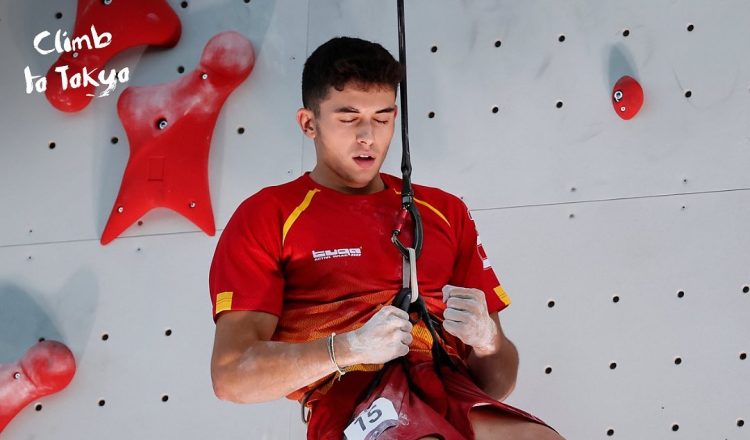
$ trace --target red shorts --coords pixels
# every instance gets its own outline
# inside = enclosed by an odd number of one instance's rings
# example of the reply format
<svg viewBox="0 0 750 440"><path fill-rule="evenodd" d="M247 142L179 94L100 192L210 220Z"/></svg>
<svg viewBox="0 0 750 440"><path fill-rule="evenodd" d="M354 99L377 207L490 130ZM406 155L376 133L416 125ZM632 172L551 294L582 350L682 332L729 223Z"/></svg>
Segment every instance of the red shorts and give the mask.
<svg viewBox="0 0 750 440"><path fill-rule="evenodd" d="M368 399L362 402L357 402L375 377L373 372L349 372L318 400L311 402L312 410L307 433L308 440L342 440L344 431L351 425L352 438L387 440L392 439L411 440L434 434L446 440L460 440L475 439L468 412L475 406L490 406L505 414L511 414L536 423L545 424L541 420L521 410L499 402L486 394L473 382L465 368L458 366L456 371L446 367L442 368L442 381L436 374L432 361L428 360L409 365L412 388L405 374L405 367L400 363L389 364L379 384Z"/></svg>

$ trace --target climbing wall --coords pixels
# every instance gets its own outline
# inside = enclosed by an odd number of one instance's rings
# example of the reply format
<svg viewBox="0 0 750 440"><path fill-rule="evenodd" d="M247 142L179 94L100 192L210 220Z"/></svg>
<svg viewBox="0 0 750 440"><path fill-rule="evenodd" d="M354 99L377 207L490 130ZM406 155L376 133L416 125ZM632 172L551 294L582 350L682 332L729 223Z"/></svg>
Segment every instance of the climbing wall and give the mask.
<svg viewBox="0 0 750 440"><path fill-rule="evenodd" d="M410 138L415 182L440 187L461 196L471 208L488 255L514 304L500 315L506 332L519 348L521 364L517 388L507 401L542 417L569 439L749 439L750 336L750 173L750 27L750 4L744 1L570 1L408 0L406 7ZM41 55L32 46L39 32L72 31L76 13L75 0L0 0L0 275L0 364L12 363L41 338L65 342L79 364L74 381L60 393L31 402L0 434L0 439L194 439L213 438L301 439L305 431L296 401L237 406L214 398L208 370L214 331L206 276L216 242L180 215L165 209L152 210L107 247L98 243L117 195L129 154L128 139L116 113L117 98L126 87L154 85L174 80L193 70L207 41L221 31L236 30L251 40L257 56L254 72L227 100L216 123L207 166L218 235L241 200L265 186L289 181L315 165L314 148L295 125L294 113L301 104L299 84L306 55L334 35L349 35L378 41L397 55L396 1L318 0L291 3L262 0L218 0L168 1L182 23L182 37L173 49L136 47L116 55L107 68L130 68L130 80L76 114L56 111L40 92L25 93L24 68L43 76L59 54ZM638 79L644 90L645 104L636 118L625 122L614 113L609 95L615 82L626 74ZM398 175L400 135L397 129L384 170Z"/></svg>

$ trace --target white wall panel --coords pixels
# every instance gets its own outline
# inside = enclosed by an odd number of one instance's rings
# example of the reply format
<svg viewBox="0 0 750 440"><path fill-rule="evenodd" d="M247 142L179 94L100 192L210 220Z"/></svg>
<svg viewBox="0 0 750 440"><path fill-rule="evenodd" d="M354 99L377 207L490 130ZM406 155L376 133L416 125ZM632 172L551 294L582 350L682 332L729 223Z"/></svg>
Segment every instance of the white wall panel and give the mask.
<svg viewBox="0 0 750 440"><path fill-rule="evenodd" d="M745 56L750 37L744 25L750 17L746 2L605 2L485 1L453 2L413 1L407 9L410 87L410 135L417 178L463 193L473 207L486 208L749 187L750 181L743 167L750 159L747 124L750 76L750 60ZM645 104L639 115L630 121L623 121L613 112L609 95L616 80L625 73L635 76L644 88ZM692 90L692 98L684 98L685 90ZM694 23L694 31L687 32L688 23ZM629 37L621 35L624 29L630 29Z"/></svg>
<svg viewBox="0 0 750 440"><path fill-rule="evenodd" d="M273 3L232 1L190 2L187 8L180 8L180 2L171 3L182 21L182 38L174 49L131 49L116 57L108 66L118 69L128 67L132 73L130 81L119 86L112 96L94 99L89 107L76 114L64 114L53 109L42 94L25 95L23 69L30 64L33 74L42 75L57 58L52 54L43 56L33 50L33 37L41 30L72 29L76 1L67 1L43 6L45 13L26 24L28 2L8 0L3 9L0 31L13 35L13 39L0 39L0 46L10 59L0 65L0 95L9 105L3 105L0 131L24 134L5 140L3 153L7 159L0 161L0 173L7 184L0 186L0 199L13 209L0 233L3 243L20 244L100 238L114 203L129 155L128 139L116 113L116 100L125 87L166 83L177 78L179 65L189 72L195 68L205 45L212 36L225 30L236 30L248 37L254 45L257 62L253 73L230 96L222 109L214 131L209 162L210 189L217 227L222 228L239 202L264 186L280 183L301 173L301 136L295 132L294 111L301 105L299 84L305 53L307 8L277 8ZM142 226L134 225L123 236L198 230L192 223L171 211L157 209L144 216ZM55 11L64 11L62 19L55 19ZM238 127L244 127L244 134L238 134ZM226 172L236 166L237 172Z"/></svg>
<svg viewBox="0 0 750 440"><path fill-rule="evenodd" d="M750 391L750 364L739 355L748 352L750 294L743 291L750 283L750 236L741 232L750 221L750 190L719 193L474 212L487 253L514 303L501 315L509 337L517 343L521 358L521 371L517 391L509 401L531 409L555 424L569 438L604 438L609 427L615 430L616 438L665 439L676 423L681 438L749 438L736 424L737 419L747 420L750 409L744 398Z"/></svg>
<svg viewBox="0 0 750 440"><path fill-rule="evenodd" d="M0 436L5 439L102 438L257 438L261 439L300 438L304 432L297 403L285 400L252 406L232 404L216 400L211 387L209 367L214 327L207 290L206 273L216 241L199 233L185 233L129 238L116 241L104 248L95 241L0 248L0 267L4 268L0 287L0 363L13 362L41 337L63 341L71 348L78 363L74 381L62 392L35 402L18 415Z"/></svg>
<svg viewBox="0 0 750 440"><path fill-rule="evenodd" d="M746 171L750 158L750 62L748 56L750 5L746 1L608 1L408 0L406 6L410 130L415 182L443 187L463 197L473 210L488 255L515 303L502 314L505 328L522 353L519 383L509 401L548 420L570 439L748 439L749 412L750 361L739 357L748 350L749 271L750 180ZM114 106L124 86L75 115L55 111L41 94L24 94L23 67L43 75L56 57L36 54L31 43L37 32L73 27L75 0L0 0L0 363L14 361L41 336L69 344L78 362L78 373L68 389L28 406L0 435L0 439L304 438L298 404L283 400L261 405L238 405L217 401L210 388L209 363L213 334L207 286L208 267L217 238L200 233L189 221L166 209L154 210L107 247L98 244L128 159L128 143ZM314 147L298 130L293 114L300 105L301 70L307 55L332 36L349 35L378 41L397 56L396 1L334 0L285 1L193 0L184 8L169 0L182 21L182 40L172 49L135 48L118 55L108 66L132 70L128 86L156 85L179 78L178 66L193 70L208 39L220 31L237 30L252 40L258 58L253 74L228 98L215 127L209 162L210 186L218 233L242 199L265 186L289 180L315 165ZM621 121L608 101L612 84L623 74L634 74L645 90L645 106L633 121ZM398 175L401 143L397 129L384 170Z"/></svg>

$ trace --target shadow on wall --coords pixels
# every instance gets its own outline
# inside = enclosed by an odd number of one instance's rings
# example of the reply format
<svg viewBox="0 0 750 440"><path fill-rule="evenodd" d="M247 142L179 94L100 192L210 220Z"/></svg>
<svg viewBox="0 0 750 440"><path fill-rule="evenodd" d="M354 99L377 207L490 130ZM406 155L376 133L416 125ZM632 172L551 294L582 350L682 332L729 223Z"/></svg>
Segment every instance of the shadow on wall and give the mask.
<svg viewBox="0 0 750 440"><path fill-rule="evenodd" d="M33 345L42 337L51 340L63 341L59 330L50 318L46 310L35 301L33 297L18 286L6 283L0 283L0 364L15 362Z"/></svg>
<svg viewBox="0 0 750 440"><path fill-rule="evenodd" d="M14 362L21 358L28 349L42 338L61 342L68 346L76 358L80 359L91 332L98 301L98 287L95 275L89 271L79 271L68 279L59 291L46 296L29 290L12 283L0 281L0 364Z"/></svg>
<svg viewBox="0 0 750 440"><path fill-rule="evenodd" d="M640 82L642 80L639 77L636 66L632 56L626 47L621 44L615 44L609 51L608 64L605 77L609 80L607 87L608 93L612 89L617 81L622 77L627 75L632 77Z"/></svg>

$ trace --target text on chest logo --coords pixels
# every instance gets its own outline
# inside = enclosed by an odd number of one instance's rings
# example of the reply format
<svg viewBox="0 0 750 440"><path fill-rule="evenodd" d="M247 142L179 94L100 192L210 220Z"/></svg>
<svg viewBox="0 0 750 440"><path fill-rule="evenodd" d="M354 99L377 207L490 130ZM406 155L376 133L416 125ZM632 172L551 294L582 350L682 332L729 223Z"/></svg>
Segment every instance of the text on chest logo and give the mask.
<svg viewBox="0 0 750 440"><path fill-rule="evenodd" d="M351 257L359 257L363 254L361 248L341 248L337 249L317 251L313 250L312 255L315 261L316 261L334 258Z"/></svg>

